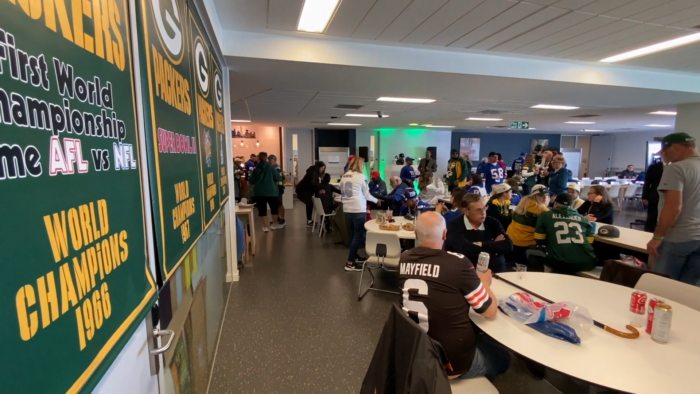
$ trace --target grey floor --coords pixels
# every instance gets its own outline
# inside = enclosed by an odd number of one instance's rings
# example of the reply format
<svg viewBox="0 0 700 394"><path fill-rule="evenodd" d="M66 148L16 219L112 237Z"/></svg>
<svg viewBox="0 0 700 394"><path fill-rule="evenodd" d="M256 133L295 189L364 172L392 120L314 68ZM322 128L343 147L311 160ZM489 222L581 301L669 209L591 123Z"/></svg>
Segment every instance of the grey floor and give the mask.
<svg viewBox="0 0 700 394"><path fill-rule="evenodd" d="M358 393L391 303L398 300L398 296L373 292L357 303L356 295L360 274L342 270L348 249L331 243L329 238L320 238L305 226L303 205L297 201L294 210L288 211L286 229L263 234L257 224L257 255L241 272L241 281L232 285L210 387L210 394L252 393ZM577 392L581 390L562 377L548 372L547 379L557 385L558 391L546 380L537 380L527 372L522 361L516 360L509 371L493 383L504 394ZM616 214L616 224L627 226L638 216L629 210L624 215ZM384 278L383 284L391 285L391 278Z"/></svg>

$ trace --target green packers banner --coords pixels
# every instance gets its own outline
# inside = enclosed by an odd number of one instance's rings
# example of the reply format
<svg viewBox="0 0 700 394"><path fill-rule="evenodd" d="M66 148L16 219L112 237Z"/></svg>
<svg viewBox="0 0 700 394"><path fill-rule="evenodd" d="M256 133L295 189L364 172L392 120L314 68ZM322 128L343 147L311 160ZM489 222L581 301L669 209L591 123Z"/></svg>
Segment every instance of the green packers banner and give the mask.
<svg viewBox="0 0 700 394"><path fill-rule="evenodd" d="M197 114L197 126L199 137L199 159L202 200L202 209L204 220L204 228L207 228L220 208L219 201L219 161L218 140L214 126L214 108L211 97L215 95L212 91L212 65L209 46L206 41L201 23L196 15L190 11L189 15L191 39L191 49L193 80L195 85Z"/></svg>
<svg viewBox="0 0 700 394"><path fill-rule="evenodd" d="M90 392L144 317L154 300L156 288L148 268L133 75L128 4L123 0L76 1L0 0L0 204L3 210L0 225L0 320L2 393L63 393Z"/></svg>
<svg viewBox="0 0 700 394"><path fill-rule="evenodd" d="M226 136L223 107L224 100L223 79L221 72L221 66L212 52L211 60L213 75L213 87L212 102L214 106L214 120L217 139L217 146L219 157L219 193L220 205L223 206L228 199L229 195L229 188L227 172L227 165L228 161L226 148L230 141Z"/></svg>
<svg viewBox="0 0 700 394"><path fill-rule="evenodd" d="M200 140L198 135L196 105L194 101L198 99L198 88L192 82L191 63L193 56L188 30L190 26L186 0L141 0L138 7L141 12L140 31L141 68L144 82L144 99L146 108L146 134L151 191L160 268L165 280L170 278L203 231L202 197L200 175Z"/></svg>

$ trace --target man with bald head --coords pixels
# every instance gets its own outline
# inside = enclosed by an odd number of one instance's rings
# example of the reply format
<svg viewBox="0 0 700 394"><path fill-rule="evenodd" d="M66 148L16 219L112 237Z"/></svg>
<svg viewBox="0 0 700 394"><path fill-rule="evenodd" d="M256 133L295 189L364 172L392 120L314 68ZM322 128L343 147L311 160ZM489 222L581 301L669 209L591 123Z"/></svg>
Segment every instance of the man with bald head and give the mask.
<svg viewBox="0 0 700 394"><path fill-rule="evenodd" d="M435 212L426 212L417 217L415 234L417 242L420 246L401 254L399 267L400 275L400 286L403 290L402 309L427 332L430 337L440 343L445 351L449 361L446 371L449 378L469 378L484 376L491 379L507 370L510 362L510 353L483 335L476 334L469 316L470 307L488 319L496 319L498 302L490 288L491 280L491 272L479 273L468 259L462 255L443 251L442 246L447 234L445 222L441 215Z"/></svg>
<svg viewBox="0 0 700 394"><path fill-rule="evenodd" d="M403 206L403 199L404 190L408 187L413 187L413 185L410 186L399 177L397 176L391 176L390 179L390 186L392 187L392 191L385 196L380 196L381 199L387 202L387 207L390 207L395 215L399 215L401 207Z"/></svg>

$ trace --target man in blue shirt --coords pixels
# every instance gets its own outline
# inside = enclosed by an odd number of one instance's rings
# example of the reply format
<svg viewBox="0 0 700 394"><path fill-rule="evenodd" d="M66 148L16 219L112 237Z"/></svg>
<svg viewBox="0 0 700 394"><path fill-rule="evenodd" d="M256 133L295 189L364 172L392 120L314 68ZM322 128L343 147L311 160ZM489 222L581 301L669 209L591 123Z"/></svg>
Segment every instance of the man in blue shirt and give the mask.
<svg viewBox="0 0 700 394"><path fill-rule="evenodd" d="M487 193L491 193L492 188L494 185L503 183L504 179L504 172L502 167L498 163L498 156L496 152L490 152L489 155L488 161L484 167L486 171L485 177L485 181L486 189Z"/></svg>
<svg viewBox="0 0 700 394"><path fill-rule="evenodd" d="M424 201L419 199L416 190L412 188L408 188L404 190L403 196L404 202L399 215L402 216L409 214L413 215L415 217L418 211L425 211L435 209L431 205Z"/></svg>
<svg viewBox="0 0 700 394"><path fill-rule="evenodd" d="M244 165L246 176L249 177L252 172L255 168L257 164L257 157L255 154L251 154L250 158Z"/></svg>
<svg viewBox="0 0 700 394"><path fill-rule="evenodd" d="M371 180L368 185L370 194L376 197L381 196L385 196L387 193L386 187L386 183L381 179L380 172L375 170L371 172Z"/></svg>
<svg viewBox="0 0 700 394"><path fill-rule="evenodd" d="M522 151L524 152L521 152L519 157L515 159L512 165L512 169L514 173L514 175L518 175L521 174L523 166L525 162L526 152Z"/></svg>
<svg viewBox="0 0 700 394"><path fill-rule="evenodd" d="M416 177L414 168L413 167L413 158L407 157L406 156L405 161L406 165L402 168L400 173L400 177L403 181L407 181L411 183L412 184L415 180Z"/></svg>

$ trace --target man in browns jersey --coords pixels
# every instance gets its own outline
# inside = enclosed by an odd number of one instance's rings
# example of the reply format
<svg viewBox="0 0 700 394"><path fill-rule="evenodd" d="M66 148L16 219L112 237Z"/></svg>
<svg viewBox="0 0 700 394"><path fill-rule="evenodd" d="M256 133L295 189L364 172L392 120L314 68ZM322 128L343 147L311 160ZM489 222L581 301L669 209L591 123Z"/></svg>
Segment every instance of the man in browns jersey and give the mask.
<svg viewBox="0 0 700 394"><path fill-rule="evenodd" d="M490 288L492 272L478 273L470 261L460 254L443 251L442 246L446 236L446 226L443 218L435 212L426 212L418 217L415 231L417 240L420 246L403 253L400 260L400 286L403 290L402 307L427 333L431 338L439 342L446 352L449 362L446 371L450 378L460 377L465 379L481 376L491 379L507 370L510 363L510 355L508 351L491 341L484 335L477 335L469 317L470 307L488 319L496 319L498 303Z"/></svg>

